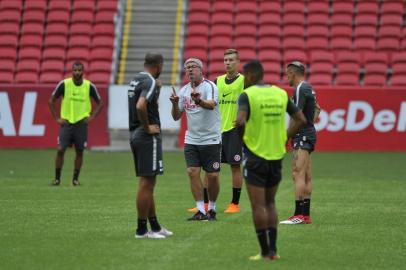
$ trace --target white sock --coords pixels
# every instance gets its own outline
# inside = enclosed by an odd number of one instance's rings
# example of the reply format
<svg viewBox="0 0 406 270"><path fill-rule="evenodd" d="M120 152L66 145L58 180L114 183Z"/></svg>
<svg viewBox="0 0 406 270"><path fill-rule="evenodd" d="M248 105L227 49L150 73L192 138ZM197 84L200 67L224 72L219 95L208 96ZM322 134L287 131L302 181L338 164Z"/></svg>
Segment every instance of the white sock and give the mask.
<svg viewBox="0 0 406 270"><path fill-rule="evenodd" d="M206 214L206 213L204 205L204 201L203 200L201 201L196 201L196 206L200 212L204 213L202 214Z"/></svg>
<svg viewBox="0 0 406 270"><path fill-rule="evenodd" d="M209 200L208 209L209 210L214 210L215 211L216 206L216 202L210 201Z"/></svg>

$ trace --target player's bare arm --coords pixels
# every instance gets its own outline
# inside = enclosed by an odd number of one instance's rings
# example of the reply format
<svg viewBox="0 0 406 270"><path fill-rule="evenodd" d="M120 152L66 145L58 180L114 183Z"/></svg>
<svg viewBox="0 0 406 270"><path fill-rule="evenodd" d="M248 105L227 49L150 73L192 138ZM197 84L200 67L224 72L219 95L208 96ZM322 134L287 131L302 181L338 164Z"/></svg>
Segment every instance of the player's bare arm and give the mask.
<svg viewBox="0 0 406 270"><path fill-rule="evenodd" d="M95 108L92 112L90 116L86 119L86 123L87 121L88 123L92 121L100 112L104 106L104 104L102 100L98 100L97 102L95 99L96 104L97 104Z"/></svg>
<svg viewBox="0 0 406 270"><path fill-rule="evenodd" d="M149 134L156 134L160 133L160 129L159 125L154 124L152 125L149 124L147 108L147 100L144 98L146 97L140 97L136 105L137 113L138 117L140 121L144 127L145 131Z"/></svg>
<svg viewBox="0 0 406 270"><path fill-rule="evenodd" d="M201 99L201 96L194 86L192 86L191 98L194 102L200 106L205 109L212 110L214 110L216 103L214 100L205 100Z"/></svg>
<svg viewBox="0 0 406 270"><path fill-rule="evenodd" d="M287 134L288 138L293 138L293 137L302 127L304 125L307 123L306 119L302 111L300 110L290 115L291 117L291 119L289 127L287 130Z"/></svg>
<svg viewBox="0 0 406 270"><path fill-rule="evenodd" d="M172 116L175 121L179 120L181 117L182 113L179 109L178 102L179 104L179 96L177 96L175 88L172 85L172 93L169 99L172 103L172 108L171 112Z"/></svg>
<svg viewBox="0 0 406 270"><path fill-rule="evenodd" d="M48 105L50 110L53 117L57 122L57 123L61 125L67 122L65 119L58 117L56 110L55 105L57 98L56 98L53 96L52 95L48 102Z"/></svg>
<svg viewBox="0 0 406 270"><path fill-rule="evenodd" d="M321 108L319 104L318 103L317 101L315 104L315 108L313 122L316 122L320 114L321 110Z"/></svg>

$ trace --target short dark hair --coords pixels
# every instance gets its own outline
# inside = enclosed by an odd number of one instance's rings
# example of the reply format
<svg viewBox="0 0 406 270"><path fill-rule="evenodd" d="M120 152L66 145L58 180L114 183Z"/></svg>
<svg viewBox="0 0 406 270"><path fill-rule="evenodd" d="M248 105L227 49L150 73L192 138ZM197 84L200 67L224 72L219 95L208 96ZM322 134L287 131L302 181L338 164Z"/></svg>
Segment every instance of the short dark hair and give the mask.
<svg viewBox="0 0 406 270"><path fill-rule="evenodd" d="M162 54L158 53L147 53L145 56L145 60L144 65L152 67L157 66L163 63L163 58Z"/></svg>
<svg viewBox="0 0 406 270"><path fill-rule="evenodd" d="M82 66L82 69L84 69L84 65L83 64L80 60L77 60L73 62L72 67L73 70L73 67L78 66Z"/></svg>
<svg viewBox="0 0 406 270"><path fill-rule="evenodd" d="M239 54L238 50L234 49L228 49L224 52L224 56L232 54L236 54L238 60L239 58Z"/></svg>
<svg viewBox="0 0 406 270"><path fill-rule="evenodd" d="M298 61L295 61L290 63L286 66L289 68L292 68L294 72L295 73L303 76L305 73L305 67L302 63Z"/></svg>
<svg viewBox="0 0 406 270"><path fill-rule="evenodd" d="M244 74L245 73L251 73L255 78L257 82L263 79L264 70L262 65L260 61L256 60L249 60L243 67Z"/></svg>

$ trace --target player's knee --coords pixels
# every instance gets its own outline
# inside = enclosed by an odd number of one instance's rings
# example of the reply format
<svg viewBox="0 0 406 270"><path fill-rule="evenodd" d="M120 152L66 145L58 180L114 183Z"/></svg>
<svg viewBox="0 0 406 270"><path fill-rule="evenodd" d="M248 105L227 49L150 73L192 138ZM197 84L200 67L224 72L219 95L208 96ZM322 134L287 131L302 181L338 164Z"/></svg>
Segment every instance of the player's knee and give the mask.
<svg viewBox="0 0 406 270"><path fill-rule="evenodd" d="M195 167L188 167L187 170L187 172L190 177L194 177L198 175L200 173L200 169Z"/></svg>
<svg viewBox="0 0 406 270"><path fill-rule="evenodd" d="M63 157L65 152L65 151L66 150L61 148L57 150L57 155L61 157Z"/></svg>

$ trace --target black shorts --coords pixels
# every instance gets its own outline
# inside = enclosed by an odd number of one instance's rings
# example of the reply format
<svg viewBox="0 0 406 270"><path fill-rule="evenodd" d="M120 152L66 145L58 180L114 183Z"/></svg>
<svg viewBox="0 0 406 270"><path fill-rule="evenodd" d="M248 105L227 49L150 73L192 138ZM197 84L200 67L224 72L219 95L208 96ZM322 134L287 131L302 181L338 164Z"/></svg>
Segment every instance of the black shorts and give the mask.
<svg viewBox="0 0 406 270"><path fill-rule="evenodd" d="M243 173L246 183L254 186L261 187L270 188L278 185L282 178L282 160L266 160L262 158L257 156L250 151L246 148L244 148L243 153Z"/></svg>
<svg viewBox="0 0 406 270"><path fill-rule="evenodd" d="M298 150L298 149L302 149L306 150L310 153L314 151L317 139L315 133L297 133L293 139L293 149Z"/></svg>
<svg viewBox="0 0 406 270"><path fill-rule="evenodd" d="M60 126L58 140L58 145L63 149L65 149L73 144L77 150L83 150L86 148L87 144L88 125L86 121L82 120L74 124L65 123Z"/></svg>
<svg viewBox="0 0 406 270"><path fill-rule="evenodd" d="M136 176L155 176L159 174L163 174L162 142L161 135L159 134L152 135L146 134L139 134L132 133L131 136L130 143L132 151L135 168Z"/></svg>
<svg viewBox="0 0 406 270"><path fill-rule="evenodd" d="M232 165L238 165L241 163L242 157L242 141L239 137L239 135L236 128L232 129L232 130L222 133L222 142L221 161L222 163L226 163Z"/></svg>
<svg viewBox="0 0 406 270"><path fill-rule="evenodd" d="M186 162L187 167L202 167L204 171L211 173L212 172L220 172L220 162L221 144L201 145L185 144L184 150L184 154Z"/></svg>

